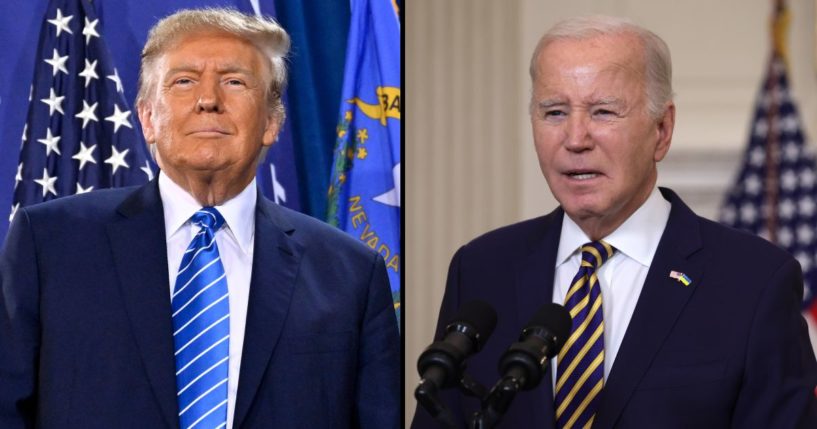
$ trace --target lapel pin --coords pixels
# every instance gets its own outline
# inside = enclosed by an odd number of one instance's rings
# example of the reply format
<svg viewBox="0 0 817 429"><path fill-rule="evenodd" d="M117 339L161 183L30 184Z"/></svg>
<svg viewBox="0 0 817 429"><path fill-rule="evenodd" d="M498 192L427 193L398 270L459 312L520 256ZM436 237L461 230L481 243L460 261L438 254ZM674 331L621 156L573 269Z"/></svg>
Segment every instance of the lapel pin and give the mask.
<svg viewBox="0 0 817 429"><path fill-rule="evenodd" d="M674 270L670 272L669 277L675 279L681 283L685 286L689 286L692 282L692 280L685 274L681 272L678 272Z"/></svg>

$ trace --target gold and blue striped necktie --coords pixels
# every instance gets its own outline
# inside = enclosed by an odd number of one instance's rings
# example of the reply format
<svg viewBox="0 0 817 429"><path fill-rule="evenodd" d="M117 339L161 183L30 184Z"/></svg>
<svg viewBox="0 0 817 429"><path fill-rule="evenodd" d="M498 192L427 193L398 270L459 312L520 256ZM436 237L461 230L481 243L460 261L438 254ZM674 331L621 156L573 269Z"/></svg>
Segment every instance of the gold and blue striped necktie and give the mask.
<svg viewBox="0 0 817 429"><path fill-rule="evenodd" d="M565 308L569 311L572 318L572 327L570 336L561 350L558 359L558 375L555 387L555 402L557 427L561 429L578 428L590 428L594 418L599 394L603 388L604 378L604 326L601 291L597 275L598 269L614 254L615 249L603 241L595 241L581 246L581 263L565 299Z"/></svg>

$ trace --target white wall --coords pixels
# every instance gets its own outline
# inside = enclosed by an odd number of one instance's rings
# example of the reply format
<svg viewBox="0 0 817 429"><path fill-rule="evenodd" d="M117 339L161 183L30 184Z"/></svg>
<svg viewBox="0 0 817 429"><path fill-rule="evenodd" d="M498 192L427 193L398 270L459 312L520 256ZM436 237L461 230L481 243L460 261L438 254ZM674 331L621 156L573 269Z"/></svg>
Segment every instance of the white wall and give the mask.
<svg viewBox="0 0 817 429"><path fill-rule="evenodd" d="M431 340L444 286L448 261L458 246L489 229L548 212L556 205L543 181L533 149L527 110L530 86L527 71L529 57L540 35L551 25L564 17L602 13L628 17L663 36L672 50L677 110L677 121L672 150L660 167L659 183L676 189L700 214L713 218L726 187L733 179L746 138L753 106L768 56L770 1L574 0L569 2L550 0L413 0L405 9L406 127L406 250L405 311L406 325L406 416L408 424L414 411L413 390L418 379L415 366L418 355ZM792 16L790 39L792 89L809 136L817 136L817 75L815 67L815 0L789 0Z"/></svg>

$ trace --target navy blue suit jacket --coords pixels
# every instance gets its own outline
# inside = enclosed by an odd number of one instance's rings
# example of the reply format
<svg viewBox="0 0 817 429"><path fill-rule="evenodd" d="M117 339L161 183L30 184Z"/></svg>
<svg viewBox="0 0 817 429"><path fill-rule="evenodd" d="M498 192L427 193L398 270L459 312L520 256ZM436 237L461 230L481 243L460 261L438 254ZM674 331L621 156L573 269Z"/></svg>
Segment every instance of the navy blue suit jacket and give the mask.
<svg viewBox="0 0 817 429"><path fill-rule="evenodd" d="M178 428L165 227L156 180L140 188L105 190L49 202L18 211L7 238L0 264L0 428ZM355 427L382 428L399 426L399 338L384 262L378 254L332 227L274 204L259 196L256 210L255 245L246 329L234 418L234 428Z"/></svg>
<svg viewBox="0 0 817 429"><path fill-rule="evenodd" d="M800 266L790 255L761 239L696 216L673 192L662 188L663 196L671 202L671 213L623 341L601 395L593 428L817 428L817 406L814 393L817 386L817 366L800 309L803 290ZM498 314L498 325L482 351L467 361L467 372L489 388L499 377L496 363L541 304L551 302L557 249L564 212L559 208L551 214L490 232L461 247L452 260L436 338L461 304L476 298L492 303ZM554 413L550 369L537 389L519 393L499 427L507 428L554 428ZM444 392L443 399L463 424L480 405L476 399L463 397L456 390ZM412 428L439 427L423 409L417 411ZM688 287L668 276L672 270L686 273L693 281Z"/></svg>

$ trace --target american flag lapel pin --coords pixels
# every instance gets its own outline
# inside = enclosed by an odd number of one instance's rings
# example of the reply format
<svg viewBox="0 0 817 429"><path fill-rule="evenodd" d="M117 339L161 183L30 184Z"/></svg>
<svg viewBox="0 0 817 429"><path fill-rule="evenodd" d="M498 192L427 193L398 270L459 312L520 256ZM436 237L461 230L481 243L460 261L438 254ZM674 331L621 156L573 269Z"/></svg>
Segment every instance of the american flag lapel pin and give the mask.
<svg viewBox="0 0 817 429"><path fill-rule="evenodd" d="M681 283L685 286L689 286L692 282L692 280L685 274L681 272L675 271L674 270L670 272L669 277L674 279Z"/></svg>

